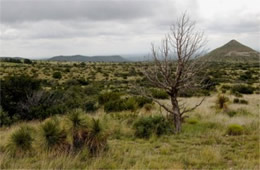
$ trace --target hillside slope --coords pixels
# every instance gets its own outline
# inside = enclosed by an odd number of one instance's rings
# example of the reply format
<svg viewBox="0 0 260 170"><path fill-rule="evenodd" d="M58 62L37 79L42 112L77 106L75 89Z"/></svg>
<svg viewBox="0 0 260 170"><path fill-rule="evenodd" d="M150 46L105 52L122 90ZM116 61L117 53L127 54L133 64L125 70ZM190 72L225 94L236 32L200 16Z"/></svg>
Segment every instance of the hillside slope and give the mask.
<svg viewBox="0 0 260 170"><path fill-rule="evenodd" d="M228 62L255 62L260 60L260 53L256 51L251 48L244 45L235 40L232 40L230 41L224 45L212 51L203 57L209 61Z"/></svg>
<svg viewBox="0 0 260 170"><path fill-rule="evenodd" d="M71 56L56 56L49 59L47 60L54 61L68 61L85 62L91 62L89 61L94 62L122 62L129 61L124 58L118 55L106 56L92 56L94 57L79 55L75 55Z"/></svg>

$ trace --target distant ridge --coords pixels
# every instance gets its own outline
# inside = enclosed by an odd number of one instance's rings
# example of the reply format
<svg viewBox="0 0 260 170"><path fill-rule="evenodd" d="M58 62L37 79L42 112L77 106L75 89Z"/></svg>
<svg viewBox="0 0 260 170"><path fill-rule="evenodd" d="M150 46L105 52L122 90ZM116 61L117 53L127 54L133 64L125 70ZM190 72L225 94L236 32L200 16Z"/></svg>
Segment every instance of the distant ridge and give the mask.
<svg viewBox="0 0 260 170"><path fill-rule="evenodd" d="M204 58L209 61L228 62L253 62L260 61L260 53L256 51L251 48L246 46L235 40L232 40L230 41L224 45L218 48L217 48L206 55L205 54Z"/></svg>
<svg viewBox="0 0 260 170"><path fill-rule="evenodd" d="M47 59L50 61L67 61L84 62L125 62L129 60L126 60L126 59L119 55L103 56L95 56L89 57L91 56L76 55L68 56L64 56L60 55L62 56L57 56Z"/></svg>

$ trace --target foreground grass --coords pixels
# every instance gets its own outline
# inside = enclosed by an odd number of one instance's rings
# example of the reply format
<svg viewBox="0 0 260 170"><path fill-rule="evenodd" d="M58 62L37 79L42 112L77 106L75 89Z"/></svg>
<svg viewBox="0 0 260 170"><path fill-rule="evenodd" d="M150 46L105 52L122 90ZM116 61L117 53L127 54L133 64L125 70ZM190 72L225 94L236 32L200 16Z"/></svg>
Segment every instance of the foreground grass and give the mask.
<svg viewBox="0 0 260 170"><path fill-rule="evenodd" d="M37 149L33 152L23 156L13 157L5 151L5 146L11 133L21 125L14 125L10 128L4 128L0 129L0 169L20 169L18 168L34 169L38 168L45 169L50 169L54 168L63 169L96 169L131 168L138 169L151 168L184 169L188 168L219 169L225 169L229 168L236 169L259 169L259 104L259 96L253 95L244 97L249 101L249 105L235 105L231 104L228 106L232 109L250 108L250 114L238 115L230 117L224 113L218 112L212 107L214 104L214 97L208 97L203 106L197 109L183 125L183 132L178 135L167 135L159 137L154 136L149 139L138 139L134 137L134 132L132 128L133 116L123 116L132 113L116 113L122 116L106 115L99 113L98 117L102 119L102 122L110 132L110 137L108 141L109 149L97 156L91 157L86 149L76 153L60 153L48 152ZM243 126L245 130L243 134L238 136L230 136L226 133L228 125L233 123L237 123ZM39 126L40 122L29 122L28 124L36 128ZM192 104L196 98L191 98L186 101Z"/></svg>

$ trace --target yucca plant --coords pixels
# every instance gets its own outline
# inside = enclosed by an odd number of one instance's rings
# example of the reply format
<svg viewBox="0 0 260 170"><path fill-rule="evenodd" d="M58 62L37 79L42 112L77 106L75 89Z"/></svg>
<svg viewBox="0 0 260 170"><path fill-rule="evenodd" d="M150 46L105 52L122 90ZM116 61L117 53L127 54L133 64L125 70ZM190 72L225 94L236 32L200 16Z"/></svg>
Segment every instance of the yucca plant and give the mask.
<svg viewBox="0 0 260 170"><path fill-rule="evenodd" d="M61 129L60 125L58 120L48 120L40 127L41 129L41 134L43 145L47 150L51 150L62 151L67 150L69 147L69 145L67 141L66 142L67 136L66 131L63 129Z"/></svg>
<svg viewBox="0 0 260 170"><path fill-rule="evenodd" d="M33 134L33 129L27 126L23 126L19 128L19 129L12 133L9 139L7 146L7 150L12 154L19 155L23 155L21 154L27 153L32 150L32 145L33 139L32 132Z"/></svg>
<svg viewBox="0 0 260 170"><path fill-rule="evenodd" d="M228 107L227 106L226 104L229 100L229 98L223 95L218 95L216 102L217 107L221 109Z"/></svg>
<svg viewBox="0 0 260 170"><path fill-rule="evenodd" d="M101 151L106 148L107 144L107 140L108 134L106 133L101 125L100 121L93 118L91 124L86 142L86 143L91 154L93 155L97 154Z"/></svg>
<svg viewBox="0 0 260 170"><path fill-rule="evenodd" d="M87 129L88 122L87 117L83 117L82 111L78 109L76 110L75 110L67 116L67 128L70 134L71 134L72 140L72 149L78 149L82 147L83 146L88 134L88 127Z"/></svg>

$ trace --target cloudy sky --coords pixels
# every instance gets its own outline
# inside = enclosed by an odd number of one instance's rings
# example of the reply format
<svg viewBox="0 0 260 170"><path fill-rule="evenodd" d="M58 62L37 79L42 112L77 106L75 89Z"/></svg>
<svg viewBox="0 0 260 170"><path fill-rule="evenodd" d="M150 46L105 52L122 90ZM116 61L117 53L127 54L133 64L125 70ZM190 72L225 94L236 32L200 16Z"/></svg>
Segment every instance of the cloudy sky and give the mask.
<svg viewBox="0 0 260 170"><path fill-rule="evenodd" d="M193 20L197 21L197 28L203 30L208 40L207 48L212 49L220 46L232 39L235 39L255 49L260 50L260 0L0 0L0 56L17 56L33 58L48 57L58 55L72 55L76 54L89 55L135 54L149 54L151 42L159 42L169 30L169 26L173 23L177 16L186 11L190 15Z"/></svg>

